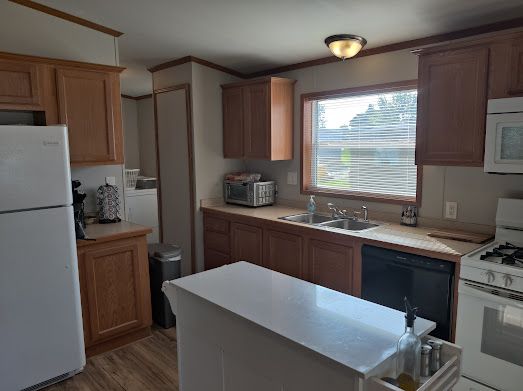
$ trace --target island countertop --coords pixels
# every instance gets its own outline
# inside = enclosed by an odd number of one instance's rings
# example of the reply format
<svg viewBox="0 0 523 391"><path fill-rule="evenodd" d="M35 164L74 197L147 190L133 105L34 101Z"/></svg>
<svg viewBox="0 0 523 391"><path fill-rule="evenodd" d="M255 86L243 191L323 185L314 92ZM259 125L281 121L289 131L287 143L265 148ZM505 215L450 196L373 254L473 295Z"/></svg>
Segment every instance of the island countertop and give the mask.
<svg viewBox="0 0 523 391"><path fill-rule="evenodd" d="M404 313L279 273L245 262L240 262L164 283L178 289L186 291L329 359L352 371L355 375L365 379L376 374L379 367L395 355L398 338L404 333L405 324ZM422 337L437 327L434 322L419 318L415 322L415 332ZM164 290L168 293L170 287L164 285Z"/></svg>

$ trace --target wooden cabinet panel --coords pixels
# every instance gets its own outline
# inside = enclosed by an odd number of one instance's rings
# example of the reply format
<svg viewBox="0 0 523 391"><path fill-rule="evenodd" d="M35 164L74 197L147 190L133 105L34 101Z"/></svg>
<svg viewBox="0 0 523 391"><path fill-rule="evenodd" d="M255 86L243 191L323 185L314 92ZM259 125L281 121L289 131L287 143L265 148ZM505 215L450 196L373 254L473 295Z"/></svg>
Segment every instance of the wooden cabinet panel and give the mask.
<svg viewBox="0 0 523 391"><path fill-rule="evenodd" d="M123 162L121 117L120 110L120 97L115 95L117 89L119 95L119 83L117 75L104 72L65 68L57 68L56 76L59 104L59 111L60 121L67 124L69 129L69 139L71 164L114 164Z"/></svg>
<svg viewBox="0 0 523 391"><path fill-rule="evenodd" d="M245 158L263 159L270 159L270 151L269 147L270 141L270 83L263 82L250 85L244 87L244 154Z"/></svg>
<svg viewBox="0 0 523 391"><path fill-rule="evenodd" d="M520 38L512 43L510 55L510 69L509 73L510 79L509 90L509 94L519 94L523 93L523 38Z"/></svg>
<svg viewBox="0 0 523 391"><path fill-rule="evenodd" d="M101 341L137 329L151 325L150 296L147 251L145 236L140 238L126 239L95 246L86 250L80 259L83 264L80 269L83 274L84 282L82 288L82 301L85 302L85 294L87 294L89 332L86 347Z"/></svg>
<svg viewBox="0 0 523 391"><path fill-rule="evenodd" d="M416 156L417 164L436 165L483 165L487 87L488 57L488 48L481 47L470 48L420 56L419 71L418 114L417 129Z"/></svg>
<svg viewBox="0 0 523 391"><path fill-rule="evenodd" d="M243 100L243 89L241 87L223 89L222 97L223 111L223 152L225 158L242 158L244 154L244 133L243 129L244 125Z"/></svg>
<svg viewBox="0 0 523 391"><path fill-rule="evenodd" d="M265 233L265 241L264 266L273 270L292 276L299 278L304 278L303 265L303 240L302 236L268 229Z"/></svg>
<svg viewBox="0 0 523 391"><path fill-rule="evenodd" d="M229 254L230 252L229 235L223 233L207 230L206 229L204 233L205 237L205 244L208 248L225 254Z"/></svg>
<svg viewBox="0 0 523 391"><path fill-rule="evenodd" d="M211 231L228 234L229 232L229 222L226 220L210 216L204 215L204 228Z"/></svg>
<svg viewBox="0 0 523 391"><path fill-rule="evenodd" d="M270 77L259 80L222 85L223 115L223 141L224 157L229 158L262 159L269 160L289 160L293 158L293 116L294 80Z"/></svg>
<svg viewBox="0 0 523 391"><path fill-rule="evenodd" d="M207 270L226 265L231 262L231 258L229 254L225 254L215 250L208 247L204 247L205 258L204 262L204 266L205 270Z"/></svg>
<svg viewBox="0 0 523 391"><path fill-rule="evenodd" d="M40 91L40 82L41 74L39 64L6 60L0 60L0 109L15 109L37 110L42 109L42 105Z"/></svg>
<svg viewBox="0 0 523 391"><path fill-rule="evenodd" d="M352 278L353 256L353 251L351 247L339 245L317 240L310 240L308 248L309 271L311 282L348 294L352 294Z"/></svg>
<svg viewBox="0 0 523 391"><path fill-rule="evenodd" d="M244 224L232 223L231 226L232 254L231 253L233 262L240 261L247 261L254 264L262 265L262 237L263 233L261 228Z"/></svg>

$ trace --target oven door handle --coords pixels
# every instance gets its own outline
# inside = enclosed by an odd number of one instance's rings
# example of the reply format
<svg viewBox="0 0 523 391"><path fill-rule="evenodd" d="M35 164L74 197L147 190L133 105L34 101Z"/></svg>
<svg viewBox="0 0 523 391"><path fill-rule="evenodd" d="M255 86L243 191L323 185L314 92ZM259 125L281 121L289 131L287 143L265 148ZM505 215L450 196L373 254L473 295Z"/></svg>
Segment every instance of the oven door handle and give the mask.
<svg viewBox="0 0 523 391"><path fill-rule="evenodd" d="M467 294L477 298L484 299L498 304L515 306L523 309L523 295L515 292L511 292L503 289L480 285L468 282L461 281L457 292L460 294Z"/></svg>

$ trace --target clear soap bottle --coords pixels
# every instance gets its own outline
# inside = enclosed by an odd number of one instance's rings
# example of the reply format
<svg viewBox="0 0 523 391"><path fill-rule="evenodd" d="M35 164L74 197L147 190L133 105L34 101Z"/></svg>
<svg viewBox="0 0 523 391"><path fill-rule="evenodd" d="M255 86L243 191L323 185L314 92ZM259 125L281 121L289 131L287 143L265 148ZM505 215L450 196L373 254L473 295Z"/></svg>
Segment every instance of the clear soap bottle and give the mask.
<svg viewBox="0 0 523 391"><path fill-rule="evenodd" d="M405 299L406 317L405 315L406 323L405 332L399 340L397 347L397 381L399 384L400 388L406 391L414 391L419 387L420 381L421 342L420 338L414 333L414 323L416 316L417 308L413 308L408 301L406 297Z"/></svg>

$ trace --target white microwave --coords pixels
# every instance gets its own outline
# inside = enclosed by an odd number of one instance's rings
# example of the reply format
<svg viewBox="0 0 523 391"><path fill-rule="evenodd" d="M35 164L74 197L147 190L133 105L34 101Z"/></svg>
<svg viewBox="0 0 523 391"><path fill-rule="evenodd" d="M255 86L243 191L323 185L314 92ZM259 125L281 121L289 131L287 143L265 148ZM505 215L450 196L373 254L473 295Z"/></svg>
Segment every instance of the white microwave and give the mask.
<svg viewBox="0 0 523 391"><path fill-rule="evenodd" d="M484 171L491 173L523 173L523 97L514 98L492 99L488 101L487 113L485 145L484 166Z"/></svg>

